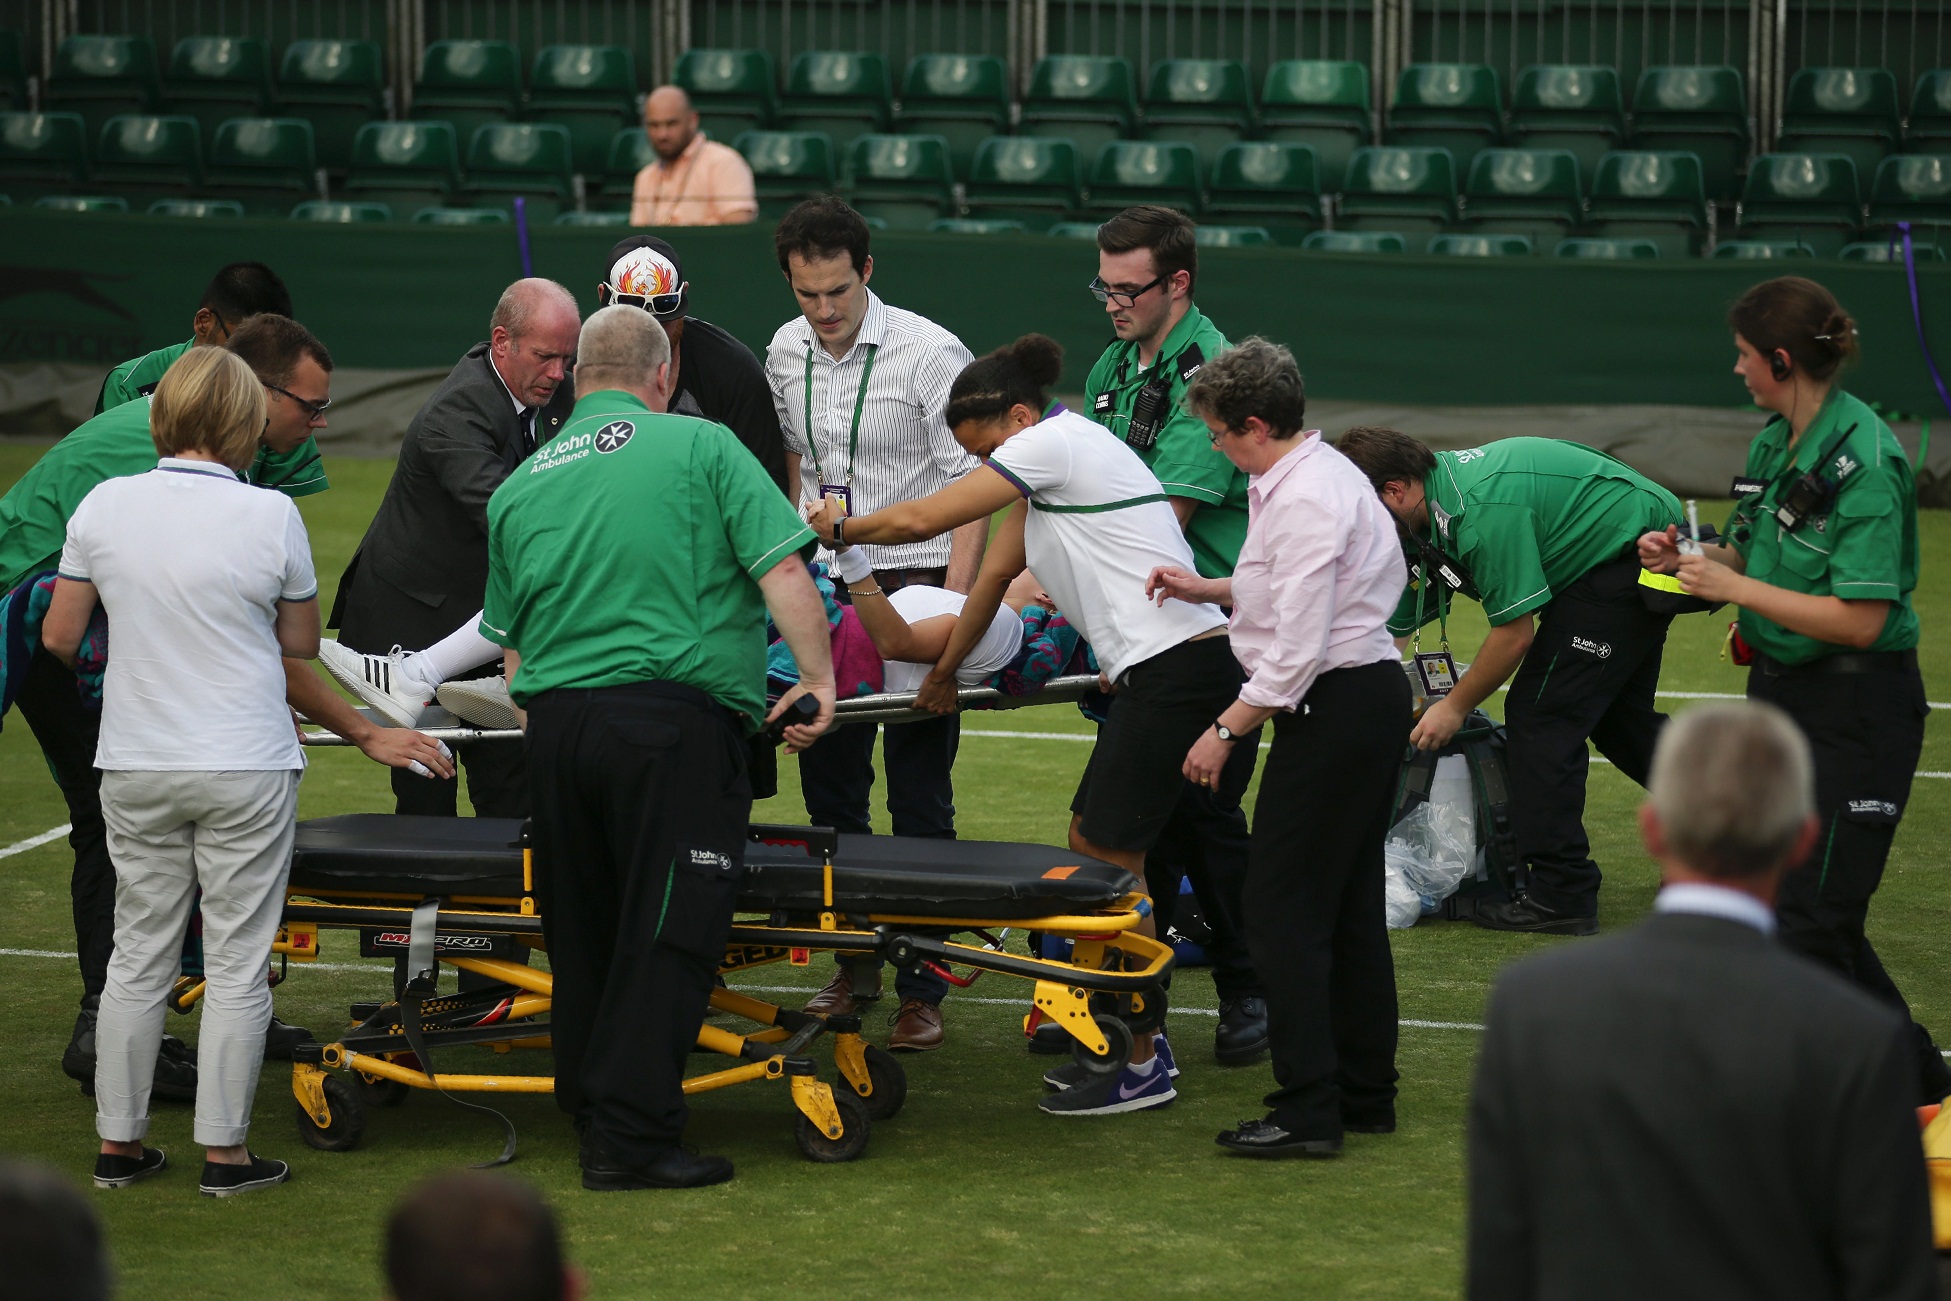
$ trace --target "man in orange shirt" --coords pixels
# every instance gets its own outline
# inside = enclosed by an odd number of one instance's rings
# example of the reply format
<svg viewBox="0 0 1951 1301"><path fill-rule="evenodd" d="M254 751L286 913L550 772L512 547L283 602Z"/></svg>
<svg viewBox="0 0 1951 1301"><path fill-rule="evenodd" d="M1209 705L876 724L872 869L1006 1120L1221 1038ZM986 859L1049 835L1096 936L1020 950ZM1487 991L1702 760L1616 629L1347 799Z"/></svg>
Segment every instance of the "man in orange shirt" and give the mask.
<svg viewBox="0 0 1951 1301"><path fill-rule="evenodd" d="M659 160L640 171L634 185L630 223L639 226L685 226L739 224L754 221L758 212L752 171L741 155L731 147L711 141L699 130L699 118L684 90L673 85L653 89L644 106L645 130Z"/></svg>

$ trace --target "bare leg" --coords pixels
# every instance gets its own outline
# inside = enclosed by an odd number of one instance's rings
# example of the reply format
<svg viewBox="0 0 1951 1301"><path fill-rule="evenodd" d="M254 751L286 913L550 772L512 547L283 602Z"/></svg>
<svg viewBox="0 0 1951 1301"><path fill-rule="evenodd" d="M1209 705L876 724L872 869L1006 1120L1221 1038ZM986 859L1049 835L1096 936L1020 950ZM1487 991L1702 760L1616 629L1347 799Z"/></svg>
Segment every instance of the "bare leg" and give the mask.
<svg viewBox="0 0 1951 1301"><path fill-rule="evenodd" d="M1080 829L1082 818L1074 814L1069 833L1069 845L1072 850L1112 863L1130 872L1138 879L1141 890L1145 890L1145 851L1113 849L1094 844L1083 836ZM1132 1055L1132 1064L1140 1064L1152 1060L1156 1051L1150 1036L1139 1036ZM1140 922L1136 932L1150 938L1156 938L1156 928L1149 912Z"/></svg>

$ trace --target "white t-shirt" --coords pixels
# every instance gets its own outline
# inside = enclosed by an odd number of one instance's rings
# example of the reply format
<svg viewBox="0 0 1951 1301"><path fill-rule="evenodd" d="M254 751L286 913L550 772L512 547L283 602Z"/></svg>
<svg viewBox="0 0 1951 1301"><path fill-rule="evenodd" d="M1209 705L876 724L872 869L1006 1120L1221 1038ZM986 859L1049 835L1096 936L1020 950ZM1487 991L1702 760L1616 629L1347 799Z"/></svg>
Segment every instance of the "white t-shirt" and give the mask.
<svg viewBox="0 0 1951 1301"><path fill-rule="evenodd" d="M1160 607L1146 597L1143 585L1153 569L1164 565L1194 571L1193 553L1157 477L1125 443L1096 422L1059 406L1056 413L1008 438L989 458L989 464L1010 479L1030 501L1025 541L1028 565L1067 617L1090 643L1103 669L1115 682L1127 669L1227 621L1218 606L1169 599Z"/></svg>
<svg viewBox="0 0 1951 1301"><path fill-rule="evenodd" d="M1025 631L1020 615L1008 606L1001 604L984 635L955 673L959 686L975 686L1008 665L1020 649ZM966 603L966 596L940 587L917 585L902 588L888 595L889 602L910 625L941 615L960 615ZM919 690L933 665L885 661L885 689L890 692L910 692Z"/></svg>
<svg viewBox="0 0 1951 1301"><path fill-rule="evenodd" d="M286 702L286 684L274 625L277 602L311 600L318 592L307 534L296 506L281 493L249 486L220 465L165 457L154 472L103 481L86 495L69 521L58 573L95 584L110 623L110 644L96 766L104 770L299 770L306 766Z"/></svg>

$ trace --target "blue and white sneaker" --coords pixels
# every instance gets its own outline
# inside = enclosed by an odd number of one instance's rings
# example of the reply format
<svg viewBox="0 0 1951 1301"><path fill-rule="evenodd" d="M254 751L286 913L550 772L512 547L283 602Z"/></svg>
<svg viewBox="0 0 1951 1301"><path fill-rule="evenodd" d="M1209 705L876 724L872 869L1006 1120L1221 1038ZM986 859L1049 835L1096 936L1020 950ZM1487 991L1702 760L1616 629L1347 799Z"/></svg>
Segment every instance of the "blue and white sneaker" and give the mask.
<svg viewBox="0 0 1951 1301"><path fill-rule="evenodd" d="M1049 1095L1038 1102L1038 1108L1050 1114L1065 1116L1095 1116L1137 1111L1170 1104L1177 1096L1169 1072L1156 1057L1145 1069L1127 1067L1115 1075L1103 1077Z"/></svg>
<svg viewBox="0 0 1951 1301"><path fill-rule="evenodd" d="M1042 1079L1046 1086L1054 1090L1063 1091L1089 1082L1098 1077L1073 1061L1067 1061L1045 1072ZM1176 1079L1180 1073L1165 1034L1156 1034L1152 1040L1157 1059L1164 1063L1164 1067L1170 1077Z"/></svg>

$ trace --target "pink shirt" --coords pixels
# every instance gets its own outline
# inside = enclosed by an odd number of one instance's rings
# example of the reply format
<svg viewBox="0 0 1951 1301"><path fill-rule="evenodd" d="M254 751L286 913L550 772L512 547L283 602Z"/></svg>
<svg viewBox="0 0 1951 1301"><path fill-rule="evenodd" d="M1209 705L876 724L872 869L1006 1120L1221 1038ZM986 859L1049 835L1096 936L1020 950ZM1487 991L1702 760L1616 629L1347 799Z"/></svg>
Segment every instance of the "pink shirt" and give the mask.
<svg viewBox="0 0 1951 1301"><path fill-rule="evenodd" d="M1249 481L1249 526L1234 575L1230 646L1250 678L1240 693L1244 703L1263 708L1295 709L1321 673L1399 657L1386 625L1408 581L1407 567L1393 521L1363 472L1312 430L1269 470Z"/></svg>
<svg viewBox="0 0 1951 1301"><path fill-rule="evenodd" d="M630 223L635 226L692 226L748 223L757 217L754 176L744 158L730 147L710 141L701 131L677 158L666 164L662 159L640 170L634 184Z"/></svg>

